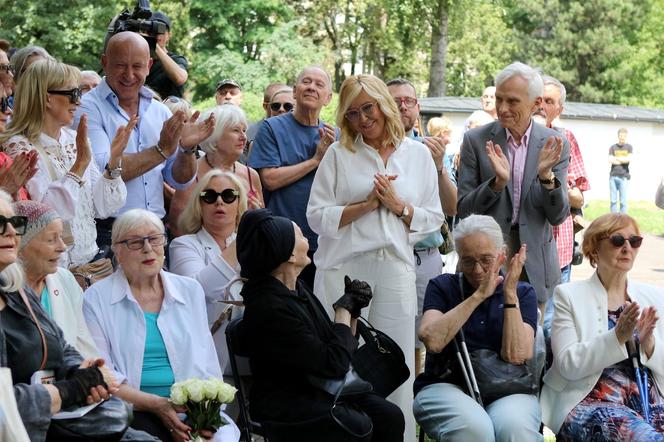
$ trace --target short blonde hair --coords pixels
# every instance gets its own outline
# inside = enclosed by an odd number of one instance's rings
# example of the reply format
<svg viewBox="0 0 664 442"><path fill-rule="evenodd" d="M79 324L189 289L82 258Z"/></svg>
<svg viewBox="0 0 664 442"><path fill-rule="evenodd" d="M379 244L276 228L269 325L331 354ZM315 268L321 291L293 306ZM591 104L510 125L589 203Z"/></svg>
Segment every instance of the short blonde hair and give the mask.
<svg viewBox="0 0 664 442"><path fill-rule="evenodd" d="M445 133L451 133L453 128L451 120L445 116L435 117L430 119L427 124L427 132L432 136L439 136Z"/></svg>
<svg viewBox="0 0 664 442"><path fill-rule="evenodd" d="M181 230L186 234L192 234L198 232L202 227L202 212L200 199L199 195L209 184L211 180L218 177L230 180L239 192L239 203L235 226L237 228L241 216L247 209L248 202L247 191L245 187L236 176L229 172L226 172L219 169L212 169L201 178L195 187L188 203L179 218L178 223Z"/></svg>
<svg viewBox="0 0 664 442"><path fill-rule="evenodd" d="M336 122L341 131L340 144L347 149L354 152L353 144L358 134L351 126L345 115L352 103L363 90L377 102L378 107L385 117L385 130L388 135L384 142L384 146L393 145L398 146L405 136L405 132L400 117L399 110L387 87L383 81L372 75L362 74L348 77L343 83L339 93L339 102L336 114Z"/></svg>
<svg viewBox="0 0 664 442"><path fill-rule="evenodd" d="M5 132L0 135L0 143L15 135L24 135L30 142L36 142L42 131L46 113L46 107L49 89L61 89L72 83L77 87L80 83L80 71L75 67L50 59L37 60L29 66L21 77L16 87L13 116Z"/></svg>
<svg viewBox="0 0 664 442"><path fill-rule="evenodd" d="M161 233L165 233L165 227L161 219L152 212L142 209L131 209L119 216L114 222L112 226L111 238L112 242L112 248L125 236L136 229L143 226L147 223L154 225Z"/></svg>
<svg viewBox="0 0 664 442"><path fill-rule="evenodd" d="M608 237L616 231L629 226L633 226L637 234L640 234L640 229L635 219L628 215L623 213L607 213L594 220L585 230L583 241L582 251L584 255L589 260L592 267L597 267L597 262L595 253L599 247L599 242L603 239Z"/></svg>
<svg viewBox="0 0 664 442"><path fill-rule="evenodd" d="M238 106L231 104L221 104L205 112L198 120L203 121L211 114L215 114L215 126L211 135L200 144L201 149L206 153L213 153L217 151L216 143L226 130L241 124L247 125L246 113Z"/></svg>

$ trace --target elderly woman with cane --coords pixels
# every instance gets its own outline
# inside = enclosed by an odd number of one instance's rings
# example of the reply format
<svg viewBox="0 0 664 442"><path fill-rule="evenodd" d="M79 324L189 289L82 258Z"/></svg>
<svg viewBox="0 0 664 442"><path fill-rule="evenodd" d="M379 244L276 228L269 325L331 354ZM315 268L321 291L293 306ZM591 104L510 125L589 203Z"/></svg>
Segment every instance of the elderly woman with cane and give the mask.
<svg viewBox="0 0 664 442"><path fill-rule="evenodd" d="M589 279L558 286L554 293L554 314L552 328L553 365L545 376L540 400L543 414L543 422L556 433L558 441L615 440L646 441L664 440L664 403L661 393L664 386L664 328L659 321L659 312L664 311L664 290L627 279L643 240L637 222L627 214L611 213L597 218L585 231L582 250L596 271Z"/></svg>
<svg viewBox="0 0 664 442"><path fill-rule="evenodd" d="M533 287L527 283L518 281L526 256L525 244L509 263L507 276L500 270L506 259L501 229L493 218L483 215L472 215L458 223L454 233L455 244L459 257L460 274L442 274L431 280L425 294L423 319L418 333L428 352L424 372L414 381L416 395L413 408L416 419L424 431L437 441L501 441L506 440L531 441L542 440L539 430L541 417L537 396L531 391L509 387L498 396L483 395L484 405L468 395L463 370L454 354L454 337L463 330L468 351L492 351L498 364L520 366L533 357L534 340L537 321L537 303ZM480 387L480 394L489 393Z"/></svg>

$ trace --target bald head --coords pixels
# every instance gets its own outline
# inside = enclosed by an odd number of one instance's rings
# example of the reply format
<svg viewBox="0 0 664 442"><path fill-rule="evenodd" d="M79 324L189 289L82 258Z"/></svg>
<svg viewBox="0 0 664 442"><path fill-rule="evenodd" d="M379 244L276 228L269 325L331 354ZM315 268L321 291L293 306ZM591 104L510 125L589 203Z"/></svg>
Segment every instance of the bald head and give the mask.
<svg viewBox="0 0 664 442"><path fill-rule="evenodd" d="M106 74L106 81L109 86L117 95L121 106L125 107L133 103L138 104L138 94L145 81L152 64L149 45L143 37L133 32L122 32L112 36L109 40L105 52L102 56L102 65Z"/></svg>

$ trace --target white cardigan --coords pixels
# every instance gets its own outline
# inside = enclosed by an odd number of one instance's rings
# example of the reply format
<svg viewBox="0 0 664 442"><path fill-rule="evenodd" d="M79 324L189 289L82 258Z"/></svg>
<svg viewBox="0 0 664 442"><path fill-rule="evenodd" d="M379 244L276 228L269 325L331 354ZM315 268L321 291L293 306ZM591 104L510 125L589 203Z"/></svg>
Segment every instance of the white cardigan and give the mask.
<svg viewBox="0 0 664 442"><path fill-rule="evenodd" d="M552 327L552 337L553 365L546 373L540 399L543 423L557 433L571 410L590 393L600 377L604 368L622 361L628 357L625 346L619 344L614 329L608 331L608 296L596 273L590 279L582 281L559 285L555 290L553 300L555 308ZM648 306L655 306L660 314L664 313L664 289L628 280L627 292L630 299L638 303L642 309ZM660 343L664 342L664 324L660 321L654 330L655 348L650 359L642 352L640 357L643 363L653 374L656 383L660 390L664 387L664 349Z"/></svg>
<svg viewBox="0 0 664 442"><path fill-rule="evenodd" d="M52 318L62 330L65 340L79 351L84 358L98 358L98 352L83 316L83 292L72 273L64 268L58 267L57 272L46 276L46 286L48 291L51 308Z"/></svg>

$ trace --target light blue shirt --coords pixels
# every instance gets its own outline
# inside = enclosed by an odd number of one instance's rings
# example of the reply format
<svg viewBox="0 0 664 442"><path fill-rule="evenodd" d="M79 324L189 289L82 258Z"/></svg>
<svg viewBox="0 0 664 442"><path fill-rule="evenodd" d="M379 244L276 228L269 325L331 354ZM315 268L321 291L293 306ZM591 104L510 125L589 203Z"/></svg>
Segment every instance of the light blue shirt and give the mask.
<svg viewBox="0 0 664 442"><path fill-rule="evenodd" d="M127 125L130 117L120 106L118 98L106 82L105 77L99 85L83 96L72 126L75 130L82 114L88 114L88 133L94 157L99 170L103 171L110 157L110 146L118 128ZM163 192L164 181L176 189L184 189L189 183L179 183L173 178L172 170L177 154L177 150L168 159L142 175L126 182L127 194L126 205L111 216L116 217L130 209L137 208L149 210L162 219L165 215ZM153 148L158 143L163 123L172 115L166 106L152 98L153 93L143 86L139 93L139 121L129 139L125 153L136 153Z"/></svg>
<svg viewBox="0 0 664 442"><path fill-rule="evenodd" d="M146 321L143 311L132 293L124 273L121 268L110 276L90 287L84 294L83 312L91 334L99 351L99 357L104 358L119 383L126 382L134 388L140 389L146 338ZM161 271L160 276L164 291L164 297L157 321L157 326L162 336L168 358L176 382L195 377L205 379L212 377L221 378L222 374L211 334L207 326L206 315L205 295L200 284L193 279Z"/></svg>

